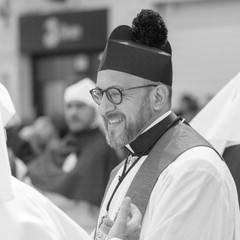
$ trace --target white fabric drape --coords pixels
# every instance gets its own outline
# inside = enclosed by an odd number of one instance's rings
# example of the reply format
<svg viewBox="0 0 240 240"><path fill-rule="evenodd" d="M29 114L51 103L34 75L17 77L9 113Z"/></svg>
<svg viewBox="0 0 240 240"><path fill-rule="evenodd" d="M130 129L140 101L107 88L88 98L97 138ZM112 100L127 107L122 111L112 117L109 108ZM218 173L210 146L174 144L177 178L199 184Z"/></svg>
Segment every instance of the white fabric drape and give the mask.
<svg viewBox="0 0 240 240"><path fill-rule="evenodd" d="M235 77L224 86L204 108L193 118L190 124L195 129L208 140L209 140L214 147L222 154L225 148L232 145L240 144L240 80L240 72Z"/></svg>
<svg viewBox="0 0 240 240"><path fill-rule="evenodd" d="M11 177L10 168L7 150L6 143L6 139L4 131L4 128L9 120L11 119L15 112L14 107L8 92L2 84L0 82L0 147L1 145L0 152L0 204L1 204L13 198L12 188L11 183Z"/></svg>

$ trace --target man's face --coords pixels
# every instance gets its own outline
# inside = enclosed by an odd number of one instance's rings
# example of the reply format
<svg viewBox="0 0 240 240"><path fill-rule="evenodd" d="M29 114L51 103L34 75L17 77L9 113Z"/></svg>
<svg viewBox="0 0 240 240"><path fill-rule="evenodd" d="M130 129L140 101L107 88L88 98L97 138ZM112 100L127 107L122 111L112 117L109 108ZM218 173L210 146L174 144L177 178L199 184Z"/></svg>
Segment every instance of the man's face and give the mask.
<svg viewBox="0 0 240 240"><path fill-rule="evenodd" d="M65 119L69 129L70 129L71 132L77 132L90 128L90 127L94 121L95 120L96 112L94 108L82 102L76 101L72 101L68 103L66 103L64 108L65 114Z"/></svg>
<svg viewBox="0 0 240 240"><path fill-rule="evenodd" d="M111 103L106 96L105 93L99 106L99 112L103 119L106 131L107 140L109 145L114 148L122 147L136 139L148 125L150 121L154 115L154 111L149 97L150 93L148 88L142 88L138 89L134 89L122 92L123 96L122 102L118 105ZM133 87L143 85L147 85L144 80L124 73L108 70L98 72L98 78L96 86L104 90L110 87L115 87L121 89Z"/></svg>

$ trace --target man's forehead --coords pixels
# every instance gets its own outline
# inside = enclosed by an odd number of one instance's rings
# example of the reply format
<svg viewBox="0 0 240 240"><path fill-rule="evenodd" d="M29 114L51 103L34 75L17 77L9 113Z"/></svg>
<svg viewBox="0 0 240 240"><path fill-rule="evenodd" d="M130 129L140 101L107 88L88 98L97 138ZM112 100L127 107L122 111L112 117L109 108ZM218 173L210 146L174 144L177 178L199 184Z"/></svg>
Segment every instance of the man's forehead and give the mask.
<svg viewBox="0 0 240 240"><path fill-rule="evenodd" d="M141 78L127 73L113 70L102 70L104 71L99 71L98 74L96 86L100 88L105 88L111 86L116 86L129 87L138 85L144 82L144 79Z"/></svg>

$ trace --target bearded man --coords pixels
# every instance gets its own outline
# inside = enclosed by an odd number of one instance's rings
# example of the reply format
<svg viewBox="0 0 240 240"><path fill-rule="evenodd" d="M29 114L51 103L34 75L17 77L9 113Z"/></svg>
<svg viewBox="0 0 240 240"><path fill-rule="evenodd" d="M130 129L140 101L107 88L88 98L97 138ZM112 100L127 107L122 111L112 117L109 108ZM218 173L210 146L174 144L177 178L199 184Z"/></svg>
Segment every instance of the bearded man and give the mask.
<svg viewBox="0 0 240 240"><path fill-rule="evenodd" d="M113 172L101 208L95 235L95 239L103 239L102 226L107 220L111 222L115 218L122 200L125 196L130 196L132 200L138 207L144 216L140 238L142 240L235 240L240 239L239 231L240 223L236 188L232 177L226 165L212 145L193 129L181 117L177 117L171 110L172 80L172 53L170 44L167 38L167 28L162 18L158 13L151 10L142 10L133 21L132 26L119 26L113 30L108 40L98 71L96 87L90 91L93 98L99 106L99 112L104 120L108 144L114 148L126 146L130 153L129 157Z"/></svg>

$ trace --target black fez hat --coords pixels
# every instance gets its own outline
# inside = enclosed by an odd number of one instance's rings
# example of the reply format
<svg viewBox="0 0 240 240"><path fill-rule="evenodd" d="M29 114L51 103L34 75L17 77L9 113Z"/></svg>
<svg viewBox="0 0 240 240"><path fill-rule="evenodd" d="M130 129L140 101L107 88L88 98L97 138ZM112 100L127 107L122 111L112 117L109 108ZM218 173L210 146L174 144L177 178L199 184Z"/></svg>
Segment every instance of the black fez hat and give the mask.
<svg viewBox="0 0 240 240"><path fill-rule="evenodd" d="M156 82L160 82L170 86L172 85L172 71L171 50L171 46L167 39L167 35L168 31L164 22L159 14L151 10L142 10L132 22L132 27L124 25L119 26L113 30L108 40L98 71L107 70L113 70L123 72L143 78Z"/></svg>

